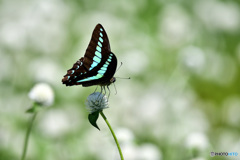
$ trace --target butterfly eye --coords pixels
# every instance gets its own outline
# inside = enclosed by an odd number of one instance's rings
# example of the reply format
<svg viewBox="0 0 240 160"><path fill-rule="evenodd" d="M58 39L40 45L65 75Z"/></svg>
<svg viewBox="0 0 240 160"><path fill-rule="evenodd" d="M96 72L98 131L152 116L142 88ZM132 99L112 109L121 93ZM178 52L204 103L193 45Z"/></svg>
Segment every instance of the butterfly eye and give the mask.
<svg viewBox="0 0 240 160"><path fill-rule="evenodd" d="M116 80L115 76L114 78L113 76L110 80L111 83L114 83Z"/></svg>

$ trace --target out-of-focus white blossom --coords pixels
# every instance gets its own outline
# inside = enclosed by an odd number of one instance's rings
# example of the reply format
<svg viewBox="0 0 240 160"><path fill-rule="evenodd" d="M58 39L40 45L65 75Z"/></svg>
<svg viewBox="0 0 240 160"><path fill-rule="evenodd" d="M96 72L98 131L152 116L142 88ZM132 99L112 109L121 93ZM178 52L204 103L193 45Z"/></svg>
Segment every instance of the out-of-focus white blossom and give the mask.
<svg viewBox="0 0 240 160"><path fill-rule="evenodd" d="M52 89L48 84L44 83L39 83L37 84L33 87L29 93L29 98L36 102L37 103L41 105L48 106L52 105L54 101L54 93Z"/></svg>
<svg viewBox="0 0 240 160"><path fill-rule="evenodd" d="M136 145L132 144L127 144L129 145L122 146L122 151L125 158L125 159L136 160L137 160L138 156L138 149Z"/></svg>
<svg viewBox="0 0 240 160"><path fill-rule="evenodd" d="M192 148L198 149L199 150L203 150L207 148L208 146L209 148L209 144L207 136L205 134L198 132L194 133L193 133L188 136L186 140L186 147L191 149Z"/></svg>
<svg viewBox="0 0 240 160"><path fill-rule="evenodd" d="M107 97L101 93L99 92L95 92L89 95L85 104L86 104L86 107L90 114L96 112L96 111L100 111L104 109L109 107Z"/></svg>
<svg viewBox="0 0 240 160"><path fill-rule="evenodd" d="M185 66L193 71L198 73L201 74L204 68L206 61L205 53L199 48L194 46L189 46L187 47L182 49L182 51L180 53L180 60Z"/></svg>
<svg viewBox="0 0 240 160"><path fill-rule="evenodd" d="M230 4L227 0L226 2L222 1L218 1L214 0L210 1L206 0L203 0L199 1L195 1L194 9L196 13L207 27L213 31L217 30L229 32L233 32L234 34L234 31L238 30L240 23L240 14L238 5L232 2Z"/></svg>
<svg viewBox="0 0 240 160"><path fill-rule="evenodd" d="M126 53L125 60L126 58L126 64L125 64L129 72L131 72L133 74L139 74L143 72L146 67L149 63L149 58L145 53L140 50L130 50L130 51ZM134 61L132 61L130 60L134 59ZM139 63L140 62L142 63Z"/></svg>
<svg viewBox="0 0 240 160"><path fill-rule="evenodd" d="M167 47L177 47L191 40L194 35L193 28L191 23L190 18L188 15L180 5L170 4L171 5L166 5L160 15L159 26L159 34L158 32L160 43L162 43Z"/></svg>
<svg viewBox="0 0 240 160"><path fill-rule="evenodd" d="M139 146L134 143L134 134L129 129L125 128L119 128L116 130L116 134L120 143L121 149L122 147L123 154L126 159L135 160L161 160L162 158L162 154L160 150L154 144L148 143L143 144Z"/></svg>
<svg viewBox="0 0 240 160"><path fill-rule="evenodd" d="M155 145L151 144L144 144L140 146L137 146L132 143L133 144L129 144L122 147L124 156L126 159L135 160L161 160L162 158L162 154L161 152Z"/></svg>
<svg viewBox="0 0 240 160"><path fill-rule="evenodd" d="M133 142L134 140L134 136L133 134L129 129L125 128L119 128L116 130L116 134L120 143L120 144L125 145Z"/></svg>
<svg viewBox="0 0 240 160"><path fill-rule="evenodd" d="M63 108L59 109L51 109L46 112L42 116L38 126L36 127L39 127L39 131L44 135L48 137L52 137L55 138L64 136L68 133L70 132L74 132L74 129L78 128L78 126L82 126L83 121L81 121L82 116L81 113L77 107L73 105L69 104L68 107Z"/></svg>
<svg viewBox="0 0 240 160"><path fill-rule="evenodd" d="M145 160L161 160L162 158L161 152L159 150L155 145L151 144L145 144L141 146L140 146L138 150L138 159Z"/></svg>

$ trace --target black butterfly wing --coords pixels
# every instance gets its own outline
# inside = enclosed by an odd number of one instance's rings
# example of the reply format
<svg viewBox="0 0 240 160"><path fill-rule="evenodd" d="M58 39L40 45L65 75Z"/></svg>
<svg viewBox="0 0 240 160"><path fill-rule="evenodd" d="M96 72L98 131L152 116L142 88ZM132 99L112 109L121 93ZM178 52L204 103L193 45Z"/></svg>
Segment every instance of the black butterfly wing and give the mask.
<svg viewBox="0 0 240 160"><path fill-rule="evenodd" d="M113 76L116 70L117 63L117 59L115 55L111 52L110 48L110 44L106 33L104 29L101 24L98 24L95 28L92 34L92 37L89 44L84 56L84 57L80 58L73 66L72 68L67 71L67 73L62 80L63 84L66 84L67 86L76 85L88 86L95 85L108 85L110 84L110 80Z"/></svg>
<svg viewBox="0 0 240 160"><path fill-rule="evenodd" d="M92 34L92 37L89 43L88 47L84 56L84 65L88 68L86 69L90 69L91 66L94 62L93 58L94 58L96 50L98 52L100 52L96 54L101 54L103 58L107 54L111 52L110 45L107 34L106 33L104 29L101 24L97 24ZM102 57L100 55L96 55L100 58Z"/></svg>

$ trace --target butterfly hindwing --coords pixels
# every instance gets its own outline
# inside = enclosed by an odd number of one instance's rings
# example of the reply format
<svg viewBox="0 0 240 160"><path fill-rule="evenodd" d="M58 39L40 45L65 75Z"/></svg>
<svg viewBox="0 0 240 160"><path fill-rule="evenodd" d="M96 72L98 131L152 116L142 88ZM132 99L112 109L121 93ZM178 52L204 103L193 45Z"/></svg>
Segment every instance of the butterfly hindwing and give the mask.
<svg viewBox="0 0 240 160"><path fill-rule="evenodd" d="M95 28L92 34L92 37L90 41L87 49L85 53L84 57L81 58L74 64L72 68L67 71L67 73L62 80L62 82L68 86L75 85L89 86L94 85L108 85L110 84L110 80L113 76L116 70L117 63L117 59L115 55L111 52L110 47L109 41L106 33L104 29L101 24L98 24Z"/></svg>

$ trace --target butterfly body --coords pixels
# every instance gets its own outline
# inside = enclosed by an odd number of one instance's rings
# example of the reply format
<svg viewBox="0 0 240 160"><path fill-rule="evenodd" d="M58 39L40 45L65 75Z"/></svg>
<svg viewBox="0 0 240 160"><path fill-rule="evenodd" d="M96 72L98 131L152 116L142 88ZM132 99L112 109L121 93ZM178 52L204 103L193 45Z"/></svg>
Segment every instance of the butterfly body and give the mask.
<svg viewBox="0 0 240 160"><path fill-rule="evenodd" d="M73 66L72 68L67 71L67 73L62 80L62 83L66 85L67 86L77 85L81 85L84 87L92 86L93 85L108 86L112 83L115 82L115 78L113 77L115 73L117 65L117 59L115 55L111 52L110 45L107 35L104 29L101 24L98 24L95 28L92 34L92 37L89 44L84 56L84 57L80 58Z"/></svg>

